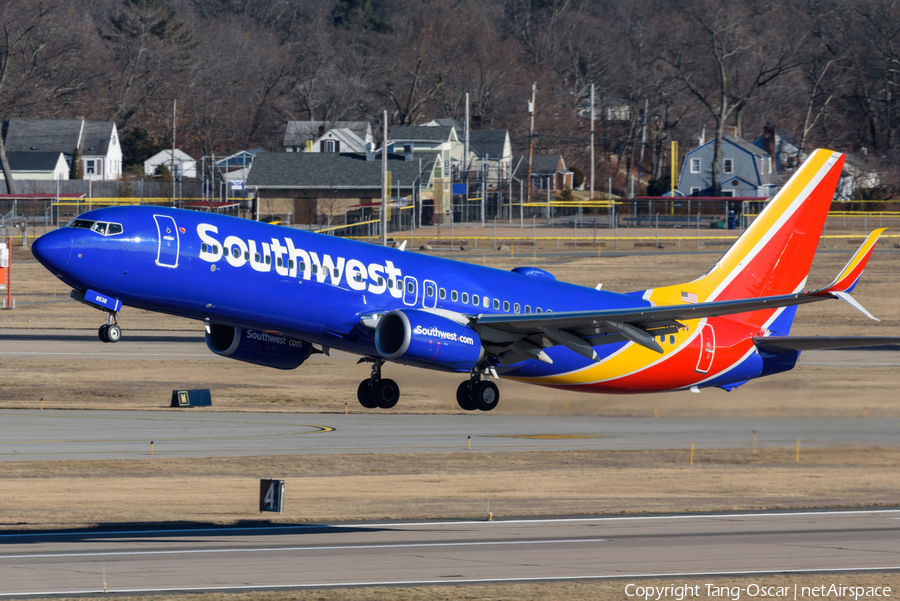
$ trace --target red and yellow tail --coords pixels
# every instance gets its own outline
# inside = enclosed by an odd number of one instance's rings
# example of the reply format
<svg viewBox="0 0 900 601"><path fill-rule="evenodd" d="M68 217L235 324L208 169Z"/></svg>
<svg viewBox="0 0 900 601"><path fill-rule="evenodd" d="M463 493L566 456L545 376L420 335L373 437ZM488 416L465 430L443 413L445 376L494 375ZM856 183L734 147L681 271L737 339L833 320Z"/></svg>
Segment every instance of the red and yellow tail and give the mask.
<svg viewBox="0 0 900 601"><path fill-rule="evenodd" d="M816 150L772 200L751 225L707 274L692 282L651 290L645 297L658 305L679 303L695 294L697 301L704 302L754 298L799 292L805 284L844 163L844 156L840 153L822 149ZM771 315L771 310L748 316L749 321L762 325Z"/></svg>

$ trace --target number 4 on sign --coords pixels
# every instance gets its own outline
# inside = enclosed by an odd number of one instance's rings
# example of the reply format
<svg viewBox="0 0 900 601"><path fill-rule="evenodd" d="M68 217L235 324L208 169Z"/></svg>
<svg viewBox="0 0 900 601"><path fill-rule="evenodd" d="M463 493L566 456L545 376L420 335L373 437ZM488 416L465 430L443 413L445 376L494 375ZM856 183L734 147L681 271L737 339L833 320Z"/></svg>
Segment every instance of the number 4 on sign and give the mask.
<svg viewBox="0 0 900 601"><path fill-rule="evenodd" d="M275 500L276 485L275 482L271 482L269 486L268 490L264 499L264 504L266 505L266 509L270 511L276 511L275 506L276 501Z"/></svg>
<svg viewBox="0 0 900 601"><path fill-rule="evenodd" d="M259 512L274 512L283 513L284 484L284 480L264 479L260 481Z"/></svg>

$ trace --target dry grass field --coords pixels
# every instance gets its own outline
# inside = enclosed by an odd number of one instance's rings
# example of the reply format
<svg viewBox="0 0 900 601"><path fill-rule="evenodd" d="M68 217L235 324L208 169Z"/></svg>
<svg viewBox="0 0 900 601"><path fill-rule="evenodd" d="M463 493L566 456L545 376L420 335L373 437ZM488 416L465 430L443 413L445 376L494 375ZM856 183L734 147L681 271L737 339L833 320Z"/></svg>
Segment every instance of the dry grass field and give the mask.
<svg viewBox="0 0 900 601"><path fill-rule="evenodd" d="M721 595L722 587L745 589L749 585L757 585L777 594L778 588L787 589L790 594L766 597L775 600L793 600L793 588L827 586L832 584L856 587L892 587L892 598L900 587L900 577L892 573L872 573L867 574L813 575L764 575L749 577L694 577L664 580L658 579L555 582L413 587L364 587L349 589L274 591L230 594L224 593L140 597L146 601L172 601L176 599L189 599L193 601L464 601L468 600L501 601L624 601L635 598L626 595L625 589L628 584L645 587L699 586L698 596L686 596L685 600L732 599ZM112 601L122 601L135 598L110 595L103 598ZM661 599L676 599L670 593ZM56 597L60 601L75 601L71 599ZM741 599L747 599L746 593L741 593ZM863 595L860 599L875 599ZM720 588L711 590L708 585ZM628 593L634 594L633 586Z"/></svg>
<svg viewBox="0 0 900 601"><path fill-rule="evenodd" d="M485 518L488 501L495 516L701 511L832 506L895 505L900 487L900 448L821 448L802 451L801 462L796 462L793 448L698 450L689 466L689 451L624 451L421 454L278 456L227 458L21 462L0 462L4 501L0 506L0 529L86 527L103 524L179 522L230 523L273 519L257 513L259 475L277 474L286 480L286 512L273 521L298 521L458 517ZM179 510L173 514L170 499L179 498Z"/></svg>

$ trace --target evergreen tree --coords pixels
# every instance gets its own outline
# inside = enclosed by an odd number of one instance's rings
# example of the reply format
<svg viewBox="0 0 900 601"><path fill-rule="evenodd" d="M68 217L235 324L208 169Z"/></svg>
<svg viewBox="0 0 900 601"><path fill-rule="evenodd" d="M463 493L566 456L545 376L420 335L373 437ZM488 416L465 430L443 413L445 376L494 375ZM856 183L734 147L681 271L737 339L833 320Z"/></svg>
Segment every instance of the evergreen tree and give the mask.
<svg viewBox="0 0 900 601"><path fill-rule="evenodd" d="M79 146L74 150L70 174L70 179L75 179L79 180L84 179L83 169L82 152Z"/></svg>
<svg viewBox="0 0 900 601"><path fill-rule="evenodd" d="M347 29L359 28L366 31L385 32L389 29L387 23L380 16L375 13L370 0L337 0L332 13L333 21L335 26Z"/></svg>

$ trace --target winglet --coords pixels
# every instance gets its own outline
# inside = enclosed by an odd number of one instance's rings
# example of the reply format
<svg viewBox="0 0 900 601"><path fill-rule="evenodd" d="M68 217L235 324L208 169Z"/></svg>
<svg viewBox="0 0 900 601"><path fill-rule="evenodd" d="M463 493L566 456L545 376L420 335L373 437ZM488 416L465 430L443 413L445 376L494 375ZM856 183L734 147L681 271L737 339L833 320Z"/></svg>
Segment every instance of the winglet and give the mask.
<svg viewBox="0 0 900 601"><path fill-rule="evenodd" d="M826 287L808 293L814 296L830 296L839 298L871 319L879 321L853 298L849 294L855 287L875 247L877 241L880 236L888 228L882 228L873 231L860 247L834 281Z"/></svg>
<svg viewBox="0 0 900 601"><path fill-rule="evenodd" d="M838 292L848 293L852 291L859 279L875 247L877 241L880 236L888 228L882 228L873 231L864 242L850 260L835 280L830 284L824 288L819 289L812 292L810 294L823 296L829 293Z"/></svg>

